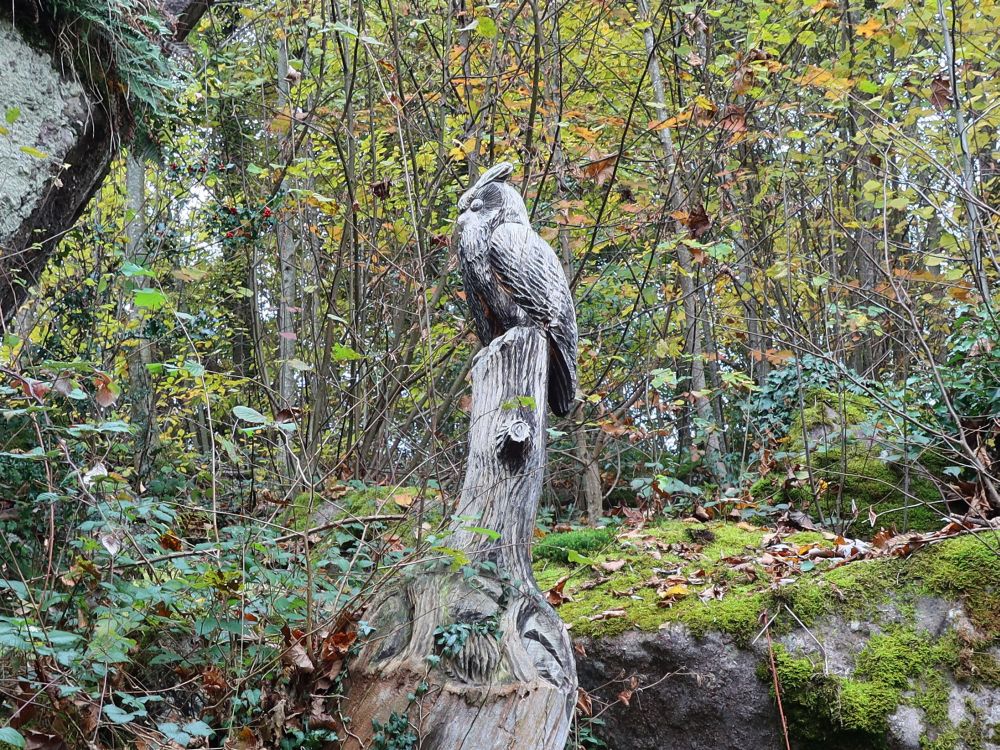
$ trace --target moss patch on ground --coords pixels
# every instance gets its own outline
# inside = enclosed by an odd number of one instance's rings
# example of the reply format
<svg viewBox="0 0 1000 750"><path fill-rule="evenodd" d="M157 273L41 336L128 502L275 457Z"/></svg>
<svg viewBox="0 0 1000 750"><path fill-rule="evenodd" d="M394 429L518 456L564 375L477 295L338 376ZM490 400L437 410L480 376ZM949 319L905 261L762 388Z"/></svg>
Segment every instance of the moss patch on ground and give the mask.
<svg viewBox="0 0 1000 750"><path fill-rule="evenodd" d="M696 633L718 630L749 637L764 602L752 588L746 575L731 569L723 560L759 549L765 531L746 525L689 523L681 521L670 521L648 527L639 532L622 532L597 551L588 546L588 557L595 565L589 566L551 560L552 555L546 552L546 559L536 559L535 573L540 586L544 591L569 575L564 591L573 595L559 610L562 617L573 626L573 635L607 636L631 629L654 630L667 621L684 622ZM702 602L694 592L712 585L725 585L732 595ZM670 576L683 576L685 580L675 594L665 599L657 591L671 587L664 584ZM538 546L547 551L556 543L544 544L544 539ZM571 538L560 534L557 543L564 544Z"/></svg>
<svg viewBox="0 0 1000 750"><path fill-rule="evenodd" d="M939 457L928 452L923 472L913 468L908 472L902 465L882 459L862 427L875 409L871 401L861 396L814 390L806 394L804 408L797 413L783 449L788 455L786 465L799 468L791 480L786 471L775 470L752 484L751 495L759 502L770 504L789 503L833 528L867 539L875 532L867 522L869 507L879 516L877 526L892 527L899 531L931 531L942 527L945 504L936 486L925 476L941 469ZM808 435L809 453L805 450Z"/></svg>
<svg viewBox="0 0 1000 750"><path fill-rule="evenodd" d="M779 613L771 628L778 635L798 627L789 610L808 627L828 615L869 621L874 633L857 655L853 672L847 676L827 674L819 660L778 650L776 656L782 695L794 736L803 746L827 748L884 747L888 718L904 701L922 710L934 731L928 747L945 750L972 736L972 726L952 726L948 720L948 680L991 686L1000 680L1000 667L989 652L1000 640L1000 539L967 535L925 546L906 558L886 557L841 564L818 558L812 570L797 572L782 584L775 581L761 545L768 530L743 524L666 521L638 530L623 530L598 549L588 548L590 564L570 564L564 560L536 559L535 574L543 591L568 576L563 592L571 597L557 609L575 636L608 637L630 630L652 631L671 623L681 623L697 635L717 630L746 646L761 629L760 615ZM976 631L972 634L949 631L937 639L918 629L915 603L929 596L962 603ZM821 534L804 532L783 537L782 543L802 550L833 545ZM761 676L771 683L769 665L764 661ZM561 537L555 541L582 540L588 537Z"/></svg>

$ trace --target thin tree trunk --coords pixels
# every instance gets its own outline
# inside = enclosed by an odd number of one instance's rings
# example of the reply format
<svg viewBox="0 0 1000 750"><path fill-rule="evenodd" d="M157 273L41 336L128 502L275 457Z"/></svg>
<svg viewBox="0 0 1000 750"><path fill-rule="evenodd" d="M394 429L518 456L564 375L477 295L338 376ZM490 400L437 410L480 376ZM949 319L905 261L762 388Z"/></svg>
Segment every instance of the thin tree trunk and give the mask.
<svg viewBox="0 0 1000 750"><path fill-rule="evenodd" d="M296 262L295 241L289 225L290 217L286 215L276 224L276 239L279 258L280 286L278 320L279 339L278 344L278 355L280 362L278 374L278 394L281 407L289 408L295 405L296 392L295 373L288 363L295 355L295 327L291 308L296 302ZM294 120L289 92L287 39L283 37L278 42L277 88L278 92L277 106L279 113L287 107L289 127L282 145L282 151L292 147L294 136L292 124ZM286 152L285 157L291 159L291 154Z"/></svg>
<svg viewBox="0 0 1000 750"><path fill-rule="evenodd" d="M445 544L474 576L454 569L450 562L438 562L407 576L373 603L365 617L376 629L351 667L343 713L353 718L346 750L369 747L375 721L385 724L393 717L418 737L418 746L443 750L552 750L564 747L576 698L576 676L572 649L565 627L534 584L529 553L545 468L546 444L547 341L542 331L532 328L516 328L497 339L477 358L472 371L473 395L467 471L456 517L477 519L473 525L460 525ZM441 634L464 633L456 650L443 651Z"/></svg>
<svg viewBox="0 0 1000 750"><path fill-rule="evenodd" d="M706 396L706 380L702 336L698 313L698 299L695 287L695 269L690 250L682 243L678 243L677 248L681 293L686 326L685 351L690 359L691 373L690 391L693 395L695 413L706 429L705 437L706 463L719 483L726 481L727 472L723 460L717 432L711 428L714 423L714 416L710 400ZM658 135L664 152L663 171L668 181L667 189L669 213L681 211L684 205L684 199L678 184L676 154L668 128L660 128ZM650 58L649 71L654 93L654 100L661 115L666 113L665 91L656 46L653 28L651 24L642 31L647 54ZM639 0L638 7L641 20L648 22L652 21L648 0Z"/></svg>
<svg viewBox="0 0 1000 750"><path fill-rule="evenodd" d="M148 367L153 362L153 343L142 333L139 311L133 308L131 324L135 327L136 346L128 352L127 361L130 382L131 410L131 423L135 431L134 468L139 479L144 482L148 480L160 446L156 410L156 397ZM145 217L145 164L133 147L126 158L126 208L131 217L126 227L126 260L143 267L147 261L145 249L146 222Z"/></svg>
<svg viewBox="0 0 1000 750"><path fill-rule="evenodd" d="M952 107L960 150L960 177L964 195L963 200L968 216L966 227L966 237L970 246L972 274L976 288L988 308L991 304L992 296L985 266L982 247L979 235L981 221L976 195L974 158L971 152L967 127L958 85L955 44L952 30L949 26L943 0L937 0L937 6L942 35Z"/></svg>

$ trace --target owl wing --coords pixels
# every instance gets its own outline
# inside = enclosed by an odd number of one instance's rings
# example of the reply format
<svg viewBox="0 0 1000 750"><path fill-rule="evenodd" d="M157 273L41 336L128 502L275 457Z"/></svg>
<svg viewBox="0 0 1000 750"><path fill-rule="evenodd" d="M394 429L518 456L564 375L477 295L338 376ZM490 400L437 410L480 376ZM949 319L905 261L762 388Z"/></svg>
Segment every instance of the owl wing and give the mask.
<svg viewBox="0 0 1000 750"><path fill-rule="evenodd" d="M490 310L484 300L471 268L468 264L463 262L462 266L463 288L466 298L466 302L472 316L478 338L485 347L493 340L493 327L490 320Z"/></svg>
<svg viewBox="0 0 1000 750"><path fill-rule="evenodd" d="M549 388L548 397L550 406L557 415L564 416L570 411L576 394L577 328L572 297L564 271L553 249L529 225L506 223L499 226L490 236L489 262L498 286L510 296L532 321L546 330L550 344Z"/></svg>

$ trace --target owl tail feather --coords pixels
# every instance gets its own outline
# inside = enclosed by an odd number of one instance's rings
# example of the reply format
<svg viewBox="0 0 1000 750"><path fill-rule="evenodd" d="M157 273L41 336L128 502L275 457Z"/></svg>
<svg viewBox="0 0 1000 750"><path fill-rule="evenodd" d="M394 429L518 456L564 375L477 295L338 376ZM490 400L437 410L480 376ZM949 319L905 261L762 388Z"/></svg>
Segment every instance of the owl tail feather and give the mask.
<svg viewBox="0 0 1000 750"><path fill-rule="evenodd" d="M572 409L575 398L576 388L575 368L567 362L564 352L557 346L555 342L550 340L549 345L548 402L553 413L559 416L567 416Z"/></svg>

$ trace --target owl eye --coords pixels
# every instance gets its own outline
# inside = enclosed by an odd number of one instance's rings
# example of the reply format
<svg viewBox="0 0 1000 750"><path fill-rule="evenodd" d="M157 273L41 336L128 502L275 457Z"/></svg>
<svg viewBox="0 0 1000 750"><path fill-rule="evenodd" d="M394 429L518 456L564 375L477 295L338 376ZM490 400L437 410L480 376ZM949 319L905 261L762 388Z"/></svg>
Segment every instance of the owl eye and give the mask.
<svg viewBox="0 0 1000 750"><path fill-rule="evenodd" d="M483 201L477 198L472 201L470 206L470 210L475 211L479 211L483 206Z"/></svg>

